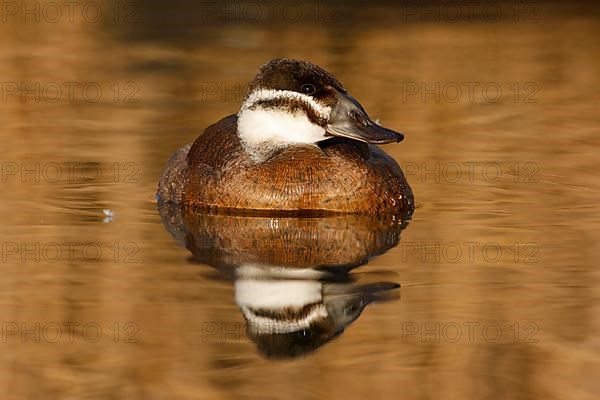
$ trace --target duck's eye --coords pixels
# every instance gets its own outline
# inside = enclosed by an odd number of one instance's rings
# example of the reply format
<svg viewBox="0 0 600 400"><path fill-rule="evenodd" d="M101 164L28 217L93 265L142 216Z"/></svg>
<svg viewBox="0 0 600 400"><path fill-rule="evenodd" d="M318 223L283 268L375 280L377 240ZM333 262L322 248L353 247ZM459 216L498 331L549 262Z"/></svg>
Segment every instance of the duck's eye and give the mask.
<svg viewBox="0 0 600 400"><path fill-rule="evenodd" d="M301 340L307 340L311 338L313 334L314 333L310 330L308 329L303 329L301 330L296 332L296 336Z"/></svg>
<svg viewBox="0 0 600 400"><path fill-rule="evenodd" d="M303 94L310 95L314 94L316 92L316 88L314 85L310 84L303 84L301 88L301 91Z"/></svg>

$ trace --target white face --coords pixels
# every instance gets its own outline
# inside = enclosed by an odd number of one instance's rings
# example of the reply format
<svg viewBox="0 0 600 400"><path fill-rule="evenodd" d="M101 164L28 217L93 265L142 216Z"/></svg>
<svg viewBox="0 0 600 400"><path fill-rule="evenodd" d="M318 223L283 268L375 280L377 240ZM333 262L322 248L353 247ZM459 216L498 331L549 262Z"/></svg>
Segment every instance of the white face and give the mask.
<svg viewBox="0 0 600 400"><path fill-rule="evenodd" d="M331 108L320 104L311 97L294 91L263 89L257 89L251 93L243 104L238 115L238 133L242 142L251 153L253 148L273 148L293 144L312 144L327 139L325 128L311 122L305 113L300 110L293 113L286 110L268 109L257 107L250 109L254 104L260 101L293 98L301 101L314 110L315 113L325 120L329 119L331 112Z"/></svg>

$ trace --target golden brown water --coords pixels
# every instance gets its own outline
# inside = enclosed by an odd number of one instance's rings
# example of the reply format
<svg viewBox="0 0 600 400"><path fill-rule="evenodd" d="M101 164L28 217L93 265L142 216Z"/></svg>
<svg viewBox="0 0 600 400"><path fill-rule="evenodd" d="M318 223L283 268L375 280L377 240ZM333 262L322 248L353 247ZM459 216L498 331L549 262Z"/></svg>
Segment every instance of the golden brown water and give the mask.
<svg viewBox="0 0 600 400"><path fill-rule="evenodd" d="M437 2L421 8L378 3L343 5L230 3L225 10L215 2L189 4L96 2L83 13L84 2L70 14L64 5L60 17L48 3L4 3L0 28L2 211L2 243L0 389L4 398L141 398L464 399L597 399L600 395L599 227L600 64L600 12L592 3L492 3L497 8L443 6ZM404 143L384 147L401 164L415 194L417 208L411 221L253 219L166 216L164 224L153 200L156 181L170 153L192 140L209 124L237 110L246 84L261 63L280 56L308 59L333 72L376 119L407 134ZM307 285L320 285L343 304L356 320L331 319L313 336L281 340L246 333L246 321L235 299L240 297L239 264L266 264L327 270L328 275L303 279ZM366 289L383 295L367 305L341 295ZM115 211L111 220L102 209Z"/></svg>

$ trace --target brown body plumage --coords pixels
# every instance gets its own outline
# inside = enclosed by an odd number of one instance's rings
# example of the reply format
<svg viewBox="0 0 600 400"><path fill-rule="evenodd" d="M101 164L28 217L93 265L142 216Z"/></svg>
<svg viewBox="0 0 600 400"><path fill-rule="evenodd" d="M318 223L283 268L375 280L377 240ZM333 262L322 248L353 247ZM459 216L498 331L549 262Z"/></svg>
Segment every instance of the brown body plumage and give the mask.
<svg viewBox="0 0 600 400"><path fill-rule="evenodd" d="M319 145L290 146L282 149L264 162L256 163L240 144L236 129L236 116L229 116L211 126L192 144L179 149L170 160L158 186L158 192L160 200L204 208L256 211L343 212L373 214L384 213L404 213L413 209L413 194L401 170L395 161L376 146L343 138L335 138Z"/></svg>

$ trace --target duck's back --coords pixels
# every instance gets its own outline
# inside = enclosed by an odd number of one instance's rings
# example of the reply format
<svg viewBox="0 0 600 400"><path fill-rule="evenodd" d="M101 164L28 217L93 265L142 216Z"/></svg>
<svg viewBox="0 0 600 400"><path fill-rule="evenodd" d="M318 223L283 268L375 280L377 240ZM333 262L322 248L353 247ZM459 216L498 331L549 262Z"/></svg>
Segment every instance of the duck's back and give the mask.
<svg viewBox="0 0 600 400"><path fill-rule="evenodd" d="M206 208L233 209L240 211L346 212L373 214L396 212L403 213L413 210L413 195L397 163L376 146L351 140L335 138L317 145L295 145L282 148L262 162L256 162L241 144L237 132L237 118L232 115L207 128L204 133L191 145L184 146L172 156L158 186L159 200Z"/></svg>

